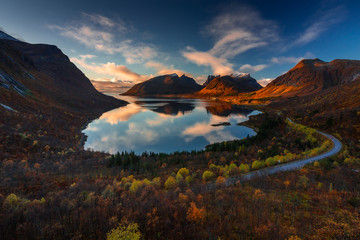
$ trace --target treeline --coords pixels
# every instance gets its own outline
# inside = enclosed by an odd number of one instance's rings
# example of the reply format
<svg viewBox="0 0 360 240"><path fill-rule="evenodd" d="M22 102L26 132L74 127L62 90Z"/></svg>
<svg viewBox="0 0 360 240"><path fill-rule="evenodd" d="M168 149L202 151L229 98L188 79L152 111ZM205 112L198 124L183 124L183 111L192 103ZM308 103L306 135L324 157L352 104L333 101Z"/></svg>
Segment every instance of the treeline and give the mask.
<svg viewBox="0 0 360 240"><path fill-rule="evenodd" d="M284 123L284 122L281 117L276 117L272 116L271 118L268 114L265 114L265 118L259 127L256 135L251 137L247 136L247 138L240 140L231 141L227 141L219 143L215 143L210 145L205 146L206 151L218 152L225 151L237 151L247 147L256 143L262 141L270 136L274 136L273 131L274 133L274 129L277 129L280 125ZM271 153L269 154L273 154L275 153Z"/></svg>

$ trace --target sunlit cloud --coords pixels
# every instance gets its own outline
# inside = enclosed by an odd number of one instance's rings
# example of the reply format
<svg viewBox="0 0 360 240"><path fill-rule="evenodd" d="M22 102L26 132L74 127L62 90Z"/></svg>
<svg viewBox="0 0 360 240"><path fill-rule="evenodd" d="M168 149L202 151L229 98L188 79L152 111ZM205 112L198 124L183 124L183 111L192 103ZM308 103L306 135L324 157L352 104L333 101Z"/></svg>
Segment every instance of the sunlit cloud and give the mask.
<svg viewBox="0 0 360 240"><path fill-rule="evenodd" d="M278 28L276 23L262 18L259 12L247 6L232 6L213 19L213 21L205 28L204 33L214 38L215 39L215 43L212 48L207 51L197 51L196 49L189 47L182 53L184 57L198 65L208 66L212 68L214 74L226 75L234 72L233 64L229 62L231 59L252 49L263 47L274 41L278 41ZM264 65L259 66L253 70L257 70L262 67L264 68ZM251 65L245 65L248 67Z"/></svg>
<svg viewBox="0 0 360 240"><path fill-rule="evenodd" d="M191 51L189 51L183 52L183 56L187 58L189 60L197 64L197 65L201 65L208 66L212 68L214 74L226 75L230 74L234 72L233 68L233 64L229 63L226 59L216 57L207 52L201 52L190 49L192 48L188 48L186 49Z"/></svg>
<svg viewBox="0 0 360 240"><path fill-rule="evenodd" d="M92 63L94 64L89 64L85 61L88 59L94 58L96 56L92 55L80 55L78 58L74 57L70 58L71 61L76 64L84 68L94 72L97 73L106 75L118 78L123 81L140 82L146 80L152 76L142 75L141 75L129 69L127 66L123 65L117 65L116 63L112 62L111 62L99 64Z"/></svg>
<svg viewBox="0 0 360 240"><path fill-rule="evenodd" d="M92 79L91 82L96 89L101 92L106 93L118 93L116 94L122 93L126 91L135 84L133 82L117 80L116 78L109 79L107 78L98 78L96 79Z"/></svg>

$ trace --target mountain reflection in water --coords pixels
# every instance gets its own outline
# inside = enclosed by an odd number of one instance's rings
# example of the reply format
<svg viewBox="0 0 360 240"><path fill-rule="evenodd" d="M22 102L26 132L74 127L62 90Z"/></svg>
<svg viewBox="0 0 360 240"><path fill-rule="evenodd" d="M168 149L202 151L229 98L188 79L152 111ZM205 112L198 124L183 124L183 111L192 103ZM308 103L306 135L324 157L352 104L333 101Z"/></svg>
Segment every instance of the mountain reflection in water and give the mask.
<svg viewBox="0 0 360 240"><path fill-rule="evenodd" d="M207 145L212 143L244 138L256 134L253 130L244 126L237 126L236 124L247 120L249 115L258 114L259 112L239 106L234 106L227 103L198 99L170 99L148 98L120 97L130 103L126 106L104 113L99 119L92 121L84 131L88 138L85 144L85 148L114 153L118 151L133 151L138 154L140 154L145 151L150 152L167 152L201 150ZM223 122L229 122L231 126L211 126Z"/></svg>

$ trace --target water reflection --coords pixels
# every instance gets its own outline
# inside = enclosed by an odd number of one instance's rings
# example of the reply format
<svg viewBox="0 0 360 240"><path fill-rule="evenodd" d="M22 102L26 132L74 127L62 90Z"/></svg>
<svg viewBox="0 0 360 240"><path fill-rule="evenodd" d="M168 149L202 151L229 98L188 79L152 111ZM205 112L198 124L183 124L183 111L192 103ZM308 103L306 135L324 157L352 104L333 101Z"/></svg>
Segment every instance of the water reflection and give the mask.
<svg viewBox="0 0 360 240"><path fill-rule="evenodd" d="M120 97L131 103L126 106L105 113L98 119L92 122L84 131L88 138L84 147L114 153L118 151L134 151L139 154L145 151L162 152L170 152L186 150L190 151L203 149L207 145L211 143L243 138L248 135L252 136L256 133L251 129L243 126L238 126L235 124L247 120L249 114L257 114L258 112L243 107L235 106L229 104L206 100L182 99L156 99L146 98ZM211 126L222 122L229 122L231 126Z"/></svg>
<svg viewBox="0 0 360 240"><path fill-rule="evenodd" d="M142 101L136 101L135 103L155 112L171 115L177 115L178 113L182 113L183 115L188 112L190 112L195 109L194 103L190 102L169 101L158 101L156 100L152 101L148 100L144 100Z"/></svg>

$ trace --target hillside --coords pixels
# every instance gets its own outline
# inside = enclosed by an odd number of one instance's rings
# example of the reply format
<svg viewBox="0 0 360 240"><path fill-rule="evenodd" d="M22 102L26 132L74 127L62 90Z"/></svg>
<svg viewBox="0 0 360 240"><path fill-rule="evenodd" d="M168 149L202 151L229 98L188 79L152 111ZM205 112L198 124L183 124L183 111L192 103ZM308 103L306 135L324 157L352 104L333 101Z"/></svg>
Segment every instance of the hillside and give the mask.
<svg viewBox="0 0 360 240"><path fill-rule="evenodd" d="M81 149L85 138L81 132L81 130L89 120L99 117L103 112L117 107L124 106L126 102L105 95L97 91L86 76L55 46L43 44L31 44L13 39L1 31L0 38L0 140L0 159L26 159L30 156L35 156L35 152L49 151L61 151L65 149Z"/></svg>
<svg viewBox="0 0 360 240"><path fill-rule="evenodd" d="M97 91L86 76L55 46L43 44L30 44L25 42L10 40L10 37L0 39L0 83L1 103L22 111L36 111L40 108L45 107L56 107L77 112L92 112L96 110L100 110L108 109L126 104L125 102L105 95Z"/></svg>
<svg viewBox="0 0 360 240"><path fill-rule="evenodd" d="M338 86L355 81L355 80L360 79L360 61L356 60L343 60L337 59L330 62L325 62L318 59L305 59L300 61L297 65L286 73L276 78L264 88L256 92L256 97L276 97L281 96L285 97L298 96L302 96L321 91L331 87Z"/></svg>
<svg viewBox="0 0 360 240"><path fill-rule="evenodd" d="M203 96L220 96L235 95L239 93L250 92L258 90L262 88L257 82L257 81L248 74L244 75L236 76L229 75L225 76L208 77L208 79L205 83L205 87L200 91L195 94Z"/></svg>
<svg viewBox="0 0 360 240"><path fill-rule="evenodd" d="M172 74L170 75L166 75L158 76L143 82L135 85L130 89L126 92L121 95L140 96L151 96L161 95L184 94L192 94L200 90L201 86L196 83L194 79L191 78L184 75L180 77L176 74Z"/></svg>

